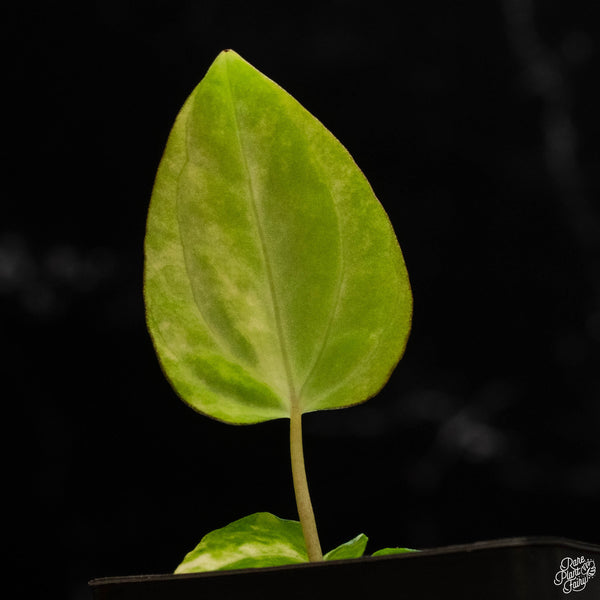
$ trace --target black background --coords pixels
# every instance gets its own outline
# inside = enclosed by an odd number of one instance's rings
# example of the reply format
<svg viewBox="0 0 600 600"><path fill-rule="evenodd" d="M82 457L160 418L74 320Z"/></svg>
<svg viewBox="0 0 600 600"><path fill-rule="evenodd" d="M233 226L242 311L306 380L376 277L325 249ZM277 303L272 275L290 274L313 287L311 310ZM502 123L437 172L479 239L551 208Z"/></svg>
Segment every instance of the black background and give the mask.
<svg viewBox="0 0 600 600"><path fill-rule="evenodd" d="M600 294L599 13L595 2L468 1L283 3L106 0L76 3L26 3L3 18L4 176L0 238L0 331L3 353L6 524L17 531L7 543L14 574L24 576L16 597L88 598L86 581L92 577L171 571L206 532L257 510L295 519L285 421L235 428L197 415L177 399L164 379L145 328L141 289L145 219L155 171L176 113L221 49L232 48L286 89L327 126L353 154L393 221L411 276L415 302L413 330L405 356L381 395L360 407L307 416L305 430L306 464L323 545L327 550L363 531L370 537L369 552L390 544L421 548L518 535L558 535L599 544Z"/></svg>

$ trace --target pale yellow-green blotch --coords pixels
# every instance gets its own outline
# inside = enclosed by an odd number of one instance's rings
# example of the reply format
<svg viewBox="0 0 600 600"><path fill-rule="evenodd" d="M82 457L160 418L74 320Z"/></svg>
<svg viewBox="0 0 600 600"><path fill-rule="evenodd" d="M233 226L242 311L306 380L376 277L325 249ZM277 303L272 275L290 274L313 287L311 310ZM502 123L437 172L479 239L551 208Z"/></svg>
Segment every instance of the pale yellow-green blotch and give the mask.
<svg viewBox="0 0 600 600"><path fill-rule="evenodd" d="M384 385L404 351L411 323L412 301L407 271L391 223L363 174L340 142L290 95L231 50L220 54L187 100L175 122L157 173L149 210L145 246L145 297L148 326L163 370L179 396L197 411L230 423L251 423L289 416L292 403L304 412L349 406L373 397Z"/></svg>

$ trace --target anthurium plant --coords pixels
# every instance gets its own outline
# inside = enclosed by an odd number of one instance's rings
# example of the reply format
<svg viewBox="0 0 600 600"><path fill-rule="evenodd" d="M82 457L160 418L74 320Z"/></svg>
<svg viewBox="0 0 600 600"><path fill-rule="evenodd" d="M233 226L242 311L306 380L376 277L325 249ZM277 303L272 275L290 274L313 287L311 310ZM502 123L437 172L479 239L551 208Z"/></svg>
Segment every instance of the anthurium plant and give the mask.
<svg viewBox="0 0 600 600"><path fill-rule="evenodd" d="M161 366L177 394L196 411L230 424L251 424L274 419L290 419L291 464L299 521L284 520L267 513L253 514L205 535L175 571L181 573L360 557L368 540L362 534L323 556L307 483L302 444L302 415L307 412L348 407L374 397L385 384L404 351L411 325L412 299L406 267L392 225L361 171L341 143L289 94L230 49L221 53L187 100L173 125L156 178L147 220L144 283L147 323ZM383 553L407 551L398 548L379 551Z"/></svg>

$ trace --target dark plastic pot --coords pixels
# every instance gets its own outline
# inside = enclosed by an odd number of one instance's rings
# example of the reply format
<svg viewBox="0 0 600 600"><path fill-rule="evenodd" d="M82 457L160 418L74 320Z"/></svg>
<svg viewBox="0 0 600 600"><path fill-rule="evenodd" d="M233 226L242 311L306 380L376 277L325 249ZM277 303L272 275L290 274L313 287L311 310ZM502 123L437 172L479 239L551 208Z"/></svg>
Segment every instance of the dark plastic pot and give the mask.
<svg viewBox="0 0 600 600"><path fill-rule="evenodd" d="M331 600L337 598L362 600L385 598L408 600L558 600L573 593L577 600L600 600L600 577L595 570L600 561L600 546L556 538L515 538L426 550L416 553L267 568L180 575L152 575L96 579L90 582L95 600L296 600Z"/></svg>

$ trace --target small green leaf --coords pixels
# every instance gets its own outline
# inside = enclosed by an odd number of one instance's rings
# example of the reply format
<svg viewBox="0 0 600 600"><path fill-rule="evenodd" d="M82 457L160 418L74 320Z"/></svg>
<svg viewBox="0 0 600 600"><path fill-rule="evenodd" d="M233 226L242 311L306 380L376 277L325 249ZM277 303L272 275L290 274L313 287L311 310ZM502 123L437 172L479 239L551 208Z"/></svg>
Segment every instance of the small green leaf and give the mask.
<svg viewBox="0 0 600 600"><path fill-rule="evenodd" d="M157 173L148 215L145 243L144 291L148 326L162 367L178 395L196 410L229 423L252 423L289 416L292 405L302 413L357 404L376 394L386 382L404 350L410 328L412 300L407 272L391 223L363 174L340 142L296 100L233 51L222 52L186 102L174 124Z"/></svg>
<svg viewBox="0 0 600 600"><path fill-rule="evenodd" d="M300 522L281 519L269 513L261 512L240 519L203 537L200 543L187 555L174 572L178 574L219 570L272 566L308 562L308 558Z"/></svg>
<svg viewBox="0 0 600 600"><path fill-rule="evenodd" d="M330 551L323 556L324 560L338 560L356 558L363 556L368 540L367 536L363 534L359 534L358 536Z"/></svg>
<svg viewBox="0 0 600 600"><path fill-rule="evenodd" d="M389 547L391 548L386 548L379 550L372 554L372 556L380 556L396 554L400 554L414 552L418 552L418 550L406 548L394 547Z"/></svg>

